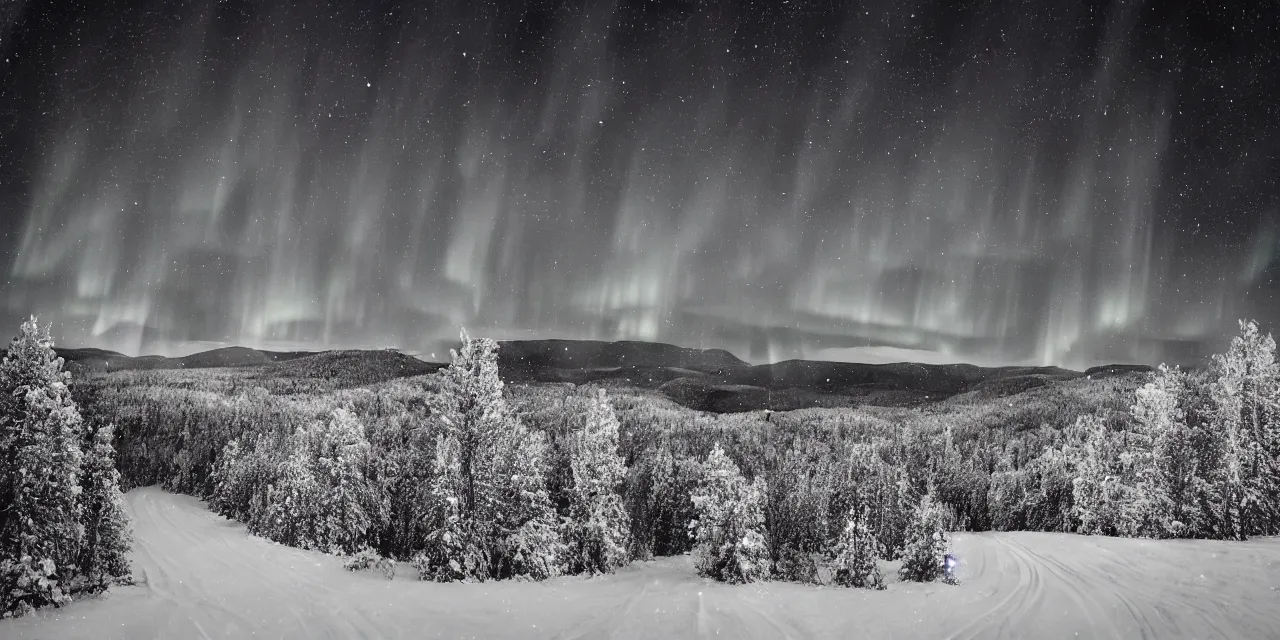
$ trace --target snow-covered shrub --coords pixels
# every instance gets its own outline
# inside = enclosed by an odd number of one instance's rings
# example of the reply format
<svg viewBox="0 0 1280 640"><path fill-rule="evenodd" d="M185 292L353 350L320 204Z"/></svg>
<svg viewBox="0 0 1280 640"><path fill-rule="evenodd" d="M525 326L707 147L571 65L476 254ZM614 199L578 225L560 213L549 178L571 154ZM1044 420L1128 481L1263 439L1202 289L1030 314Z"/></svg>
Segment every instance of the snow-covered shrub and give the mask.
<svg viewBox="0 0 1280 640"><path fill-rule="evenodd" d="M700 575L730 583L745 583L763 580L769 577L770 552L764 531L764 503L765 487L762 477L751 483L747 482L736 465L717 443L705 463L703 480L692 497L697 517L694 523L696 566Z"/></svg>
<svg viewBox="0 0 1280 640"><path fill-rule="evenodd" d="M780 549L774 544L773 576L778 579L810 584L820 584L819 566L817 561L812 554L788 545Z"/></svg>
<svg viewBox="0 0 1280 640"><path fill-rule="evenodd" d="M834 549L833 580L838 585L862 588L884 589L885 585L877 561L881 555L880 546L868 523L869 518L868 509L850 513L843 530Z"/></svg>
<svg viewBox="0 0 1280 640"><path fill-rule="evenodd" d="M942 525L942 514L931 496L925 495L917 507L907 531L902 557L902 564L899 570L899 576L902 580L924 582L936 580L943 576L945 557L948 551L948 537Z"/></svg>
<svg viewBox="0 0 1280 640"><path fill-rule="evenodd" d="M387 579L394 579L395 565L393 561L380 555L373 548L365 547L359 551L349 556L343 565L346 570L354 572L375 569L383 573Z"/></svg>

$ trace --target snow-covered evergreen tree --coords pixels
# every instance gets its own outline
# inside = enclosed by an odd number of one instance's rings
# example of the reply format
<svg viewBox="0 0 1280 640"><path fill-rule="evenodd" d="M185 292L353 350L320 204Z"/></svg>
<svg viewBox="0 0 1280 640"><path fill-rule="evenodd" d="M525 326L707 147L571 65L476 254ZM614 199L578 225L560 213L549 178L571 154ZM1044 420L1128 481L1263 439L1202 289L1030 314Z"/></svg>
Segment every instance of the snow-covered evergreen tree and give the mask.
<svg viewBox="0 0 1280 640"><path fill-rule="evenodd" d="M1280 367L1276 360L1274 339L1269 335L1263 335L1256 324L1250 321L1240 321L1240 334L1235 337L1226 353L1215 357L1216 381L1211 391L1216 410L1215 418L1230 443L1229 450L1235 459L1228 459L1226 466L1235 470L1222 490L1223 495L1239 495L1238 504L1223 505L1223 512L1238 510L1243 535L1273 535L1280 532Z"/></svg>
<svg viewBox="0 0 1280 640"><path fill-rule="evenodd" d="M82 493L81 497L84 538L78 567L89 589L100 589L130 577L130 566L127 556L131 543L131 528L124 506L124 498L119 486L119 473L116 468L112 425L95 428L83 459Z"/></svg>
<svg viewBox="0 0 1280 640"><path fill-rule="evenodd" d="M697 519L690 525L694 528L696 564L699 574L724 582L735 583L753 582L768 579L770 555L767 540L764 535L764 511L765 489L762 478L757 477L753 483L747 483L737 466L717 443L705 463L703 480L692 496Z"/></svg>
<svg viewBox="0 0 1280 640"><path fill-rule="evenodd" d="M288 545L337 554L351 554L377 542L374 533L384 527L390 515L386 495L371 477L370 445L364 427L349 409L336 408L327 417L295 430L287 439L259 435L247 451L235 439L227 444L211 473L211 505L221 514L247 521L251 532Z"/></svg>
<svg viewBox="0 0 1280 640"><path fill-rule="evenodd" d="M573 572L610 573L627 562L630 526L628 514L624 508L619 490L626 475L624 462L618 451L619 423L612 404L607 397L604 389L600 389L590 404L583 430L573 436L570 449L573 489L570 494L570 519L566 526L566 541L569 546L569 570Z"/></svg>
<svg viewBox="0 0 1280 640"><path fill-rule="evenodd" d="M83 533L80 522L80 492L82 420L67 387L69 376L62 370L63 360L55 355L49 334L33 317L23 324L19 335L12 341L0 367L0 504L5 505L0 511L0 614L13 614L47 604L61 604L70 599L64 588L75 573Z"/></svg>
<svg viewBox="0 0 1280 640"><path fill-rule="evenodd" d="M1120 535L1121 511L1126 500L1127 493L1118 476L1113 470L1115 456L1113 450L1112 439L1105 422L1098 415L1086 414L1077 418L1075 429L1084 434L1085 442L1080 450L1076 476L1073 482L1073 499L1072 516L1078 524L1078 531L1083 534Z"/></svg>
<svg viewBox="0 0 1280 640"><path fill-rule="evenodd" d="M260 519L249 516L251 530L283 544L338 554L355 553L369 544L372 529L385 523L388 509L384 498L368 475L370 448L363 426L348 409L338 408L328 418L298 429L285 443L287 454L275 469L274 480L266 489L265 512ZM238 445L229 445L215 471L218 480L214 493L215 499L237 505L245 491L261 491L261 481L247 477L254 472L265 452L257 450L249 454L240 453Z"/></svg>
<svg viewBox="0 0 1280 640"><path fill-rule="evenodd" d="M245 452L238 439L233 439L225 445L221 454L215 463L210 476L210 483L213 487L209 499L209 504L213 511L230 518L247 520L249 507L253 488L243 481Z"/></svg>
<svg viewBox="0 0 1280 640"><path fill-rule="evenodd" d="M351 554L366 546L370 529L386 519L386 506L366 474L370 447L363 426L349 410L340 408L335 410L329 419L315 424L306 433L306 448L319 493L317 507L316 542L320 549L334 553Z"/></svg>
<svg viewBox="0 0 1280 640"><path fill-rule="evenodd" d="M899 577L904 580L922 582L932 581L943 577L945 556L948 551L949 541L942 523L942 513L930 495L925 495L915 510L908 528L902 556L902 564L899 570Z"/></svg>
<svg viewBox="0 0 1280 640"><path fill-rule="evenodd" d="M688 524L694 518L691 494L701 476L702 463L694 458L673 456L671 444L660 439L647 451L637 456L636 463L630 467L625 487L627 508L631 518L633 543L632 557L646 557L682 554L690 550L692 541Z"/></svg>
<svg viewBox="0 0 1280 640"><path fill-rule="evenodd" d="M317 530L317 524L320 507L321 491L315 477L306 451L300 445L302 434L295 434L290 453L280 466L275 483L266 487L266 511L261 522L252 523L251 531L280 543L305 549L319 549Z"/></svg>
<svg viewBox="0 0 1280 640"><path fill-rule="evenodd" d="M1136 468L1137 481L1132 500L1126 506L1127 518L1134 522L1136 535L1161 538L1180 535L1187 525L1190 496L1186 495L1194 472L1194 455L1189 446L1190 436L1181 403L1185 390L1185 381L1178 370L1162 366L1152 381L1137 390L1135 403L1132 412L1137 423L1131 441L1143 443L1141 451L1131 458Z"/></svg>
<svg viewBox="0 0 1280 640"><path fill-rule="evenodd" d="M547 445L544 434L530 430L521 420L508 412L497 437L491 457L495 462L492 479L486 479L487 520L496 533L494 577L541 580L564 574L567 549L561 537L559 521L547 489L546 472Z"/></svg>
<svg viewBox="0 0 1280 640"><path fill-rule="evenodd" d="M861 511L850 511L843 530L834 549L833 580L838 585L861 588L885 589L885 585L877 561L882 554L879 543L869 525L869 508L864 507Z"/></svg>
<svg viewBox="0 0 1280 640"><path fill-rule="evenodd" d="M496 343L486 339L473 340L462 332L462 349L452 352L452 364L441 372L440 392L432 398L431 409L440 429L431 483L434 506L432 530L417 561L421 578L440 580L481 580L512 577L543 579L563 572L565 548L560 538L557 519L546 488L545 475L546 442L542 434L530 430L508 409L497 367Z"/></svg>
<svg viewBox="0 0 1280 640"><path fill-rule="evenodd" d="M262 535L271 528L267 523L268 495L278 480L284 461L293 451L296 435L258 434L251 439L233 439L226 444L211 470L209 501L212 510L224 516L245 522L252 532Z"/></svg>
<svg viewBox="0 0 1280 640"><path fill-rule="evenodd" d="M413 558L421 579L442 582L486 579L491 574L487 535L473 510L464 511L463 495L465 490L462 476L460 443L457 437L446 431L438 436L432 472L431 495L435 511L435 527L428 533L425 548Z"/></svg>

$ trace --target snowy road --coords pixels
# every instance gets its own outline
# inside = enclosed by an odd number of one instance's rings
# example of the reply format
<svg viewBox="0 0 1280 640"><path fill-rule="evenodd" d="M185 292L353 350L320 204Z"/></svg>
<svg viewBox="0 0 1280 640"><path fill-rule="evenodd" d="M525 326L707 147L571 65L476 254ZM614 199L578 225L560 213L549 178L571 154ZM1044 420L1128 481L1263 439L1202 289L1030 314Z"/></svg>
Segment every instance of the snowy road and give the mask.
<svg viewBox="0 0 1280 640"><path fill-rule="evenodd" d="M903 584L892 577L887 591L873 592L778 583L731 587L696 578L688 556L636 564L607 579L564 578L542 584L440 585L413 581L409 570L392 582L372 573L352 574L342 571L340 559L280 546L247 535L242 527L213 514L195 499L145 487L127 494L137 541L132 561L140 584L24 619L0 622L0 638L63 640L230 638L891 638L1280 638L1280 539L1230 543L1199 541L1158 542L1033 533L956 535L954 547L962 560L962 586Z"/></svg>

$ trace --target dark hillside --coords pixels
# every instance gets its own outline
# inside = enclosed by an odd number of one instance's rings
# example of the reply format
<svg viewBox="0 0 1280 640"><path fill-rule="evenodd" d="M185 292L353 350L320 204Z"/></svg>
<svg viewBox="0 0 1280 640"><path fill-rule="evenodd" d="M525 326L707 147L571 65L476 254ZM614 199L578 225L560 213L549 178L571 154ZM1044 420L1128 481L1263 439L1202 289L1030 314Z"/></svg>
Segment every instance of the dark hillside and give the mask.
<svg viewBox="0 0 1280 640"><path fill-rule="evenodd" d="M655 390L690 408L717 413L864 406L901 407L923 406L951 398L964 402L985 401L1087 376L1095 379L1152 371L1141 365L1113 365L1077 372L1055 367L1011 367L987 368L964 364L933 365L910 363L876 364L796 360L752 366L724 350L688 348L667 344L626 341L521 340L500 342L499 366L502 377L511 383L609 383ZM431 373L444 366L391 350L303 352L276 352L229 346L176 359L157 356L132 357L99 349L58 349L74 375L133 370L245 367L256 370L250 377L270 383L273 389L347 388Z"/></svg>

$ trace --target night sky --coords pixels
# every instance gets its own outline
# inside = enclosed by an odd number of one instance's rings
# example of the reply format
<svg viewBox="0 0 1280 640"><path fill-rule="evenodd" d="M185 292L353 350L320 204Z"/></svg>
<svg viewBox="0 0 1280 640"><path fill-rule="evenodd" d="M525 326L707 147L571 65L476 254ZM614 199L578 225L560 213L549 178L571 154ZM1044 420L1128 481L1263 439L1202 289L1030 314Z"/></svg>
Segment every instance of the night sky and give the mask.
<svg viewBox="0 0 1280 640"><path fill-rule="evenodd" d="M431 359L464 325L474 336L653 340L729 349L750 361L808 358L1087 365L1108 361L1196 361L1248 316L1271 328L1280 310L1280 17L1275 3L921 2L460 2L88 2L0 0L0 318L11 331L32 311L51 322L59 344L180 355L226 343L273 349L395 346Z"/></svg>

